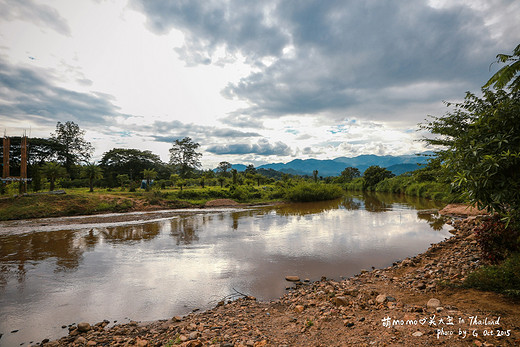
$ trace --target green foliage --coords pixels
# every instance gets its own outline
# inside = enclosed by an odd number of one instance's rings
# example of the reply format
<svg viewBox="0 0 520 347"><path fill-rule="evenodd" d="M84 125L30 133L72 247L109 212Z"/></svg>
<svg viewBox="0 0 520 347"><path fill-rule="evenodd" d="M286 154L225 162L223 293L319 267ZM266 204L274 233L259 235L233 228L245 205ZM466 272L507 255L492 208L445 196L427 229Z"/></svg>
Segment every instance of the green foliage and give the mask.
<svg viewBox="0 0 520 347"><path fill-rule="evenodd" d="M496 292L512 296L516 298L520 298L520 254L518 253L512 255L502 263L498 265L485 266L469 274L464 283L465 287L475 288L480 290Z"/></svg>
<svg viewBox="0 0 520 347"><path fill-rule="evenodd" d="M394 176L391 171L390 171L385 168L380 167L375 165L366 169L363 175L363 181L364 179L363 188L366 190L373 190L376 184L385 179L390 178Z"/></svg>
<svg viewBox="0 0 520 347"><path fill-rule="evenodd" d="M157 176L157 172L153 169L147 169L143 170L143 177L146 181L146 190L149 191L150 189L152 179L153 181Z"/></svg>
<svg viewBox="0 0 520 347"><path fill-rule="evenodd" d="M120 175L128 175L129 179L132 180L139 178L141 173L146 169L157 171L160 178L168 178L169 174L169 171L158 155L154 154L150 151L143 151L136 149L115 148L104 153L100 162L100 165L103 170L109 186L115 187L117 184L122 185L120 181L117 177Z"/></svg>
<svg viewBox="0 0 520 347"><path fill-rule="evenodd" d="M94 180L103 178L103 172L101 168L93 163L87 163L82 169L82 177L84 177L88 179L90 192L93 192L93 184Z"/></svg>
<svg viewBox="0 0 520 347"><path fill-rule="evenodd" d="M170 151L170 159L169 163L173 166L182 178L189 178L195 169L199 168L201 165L200 161L201 153L196 152L197 148L199 148L200 144L193 142L190 137L186 137L181 140L175 140Z"/></svg>
<svg viewBox="0 0 520 347"><path fill-rule="evenodd" d="M80 129L78 125L71 121L64 122L66 123L57 122L55 134L51 134L51 140L57 144L60 149L57 154L58 160L63 163L69 175L75 179L72 169L73 166L82 162L87 162L90 158L94 148L90 143L84 139L85 131Z"/></svg>
<svg viewBox="0 0 520 347"><path fill-rule="evenodd" d="M512 223L507 224L496 215L485 221L476 229L476 238L482 254L482 258L492 264L496 264L502 261L512 254L520 252L520 230L514 226L517 220L512 221Z"/></svg>
<svg viewBox="0 0 520 347"><path fill-rule="evenodd" d="M50 191L53 191L55 187L55 183L57 179L66 175L66 170L60 165L54 162L48 162L43 166L42 170L43 174L50 182Z"/></svg>
<svg viewBox="0 0 520 347"><path fill-rule="evenodd" d="M364 182L363 178L359 177L360 178L355 178L351 181L345 184L344 187L346 190L351 191L361 191L365 188L363 188Z"/></svg>
<svg viewBox="0 0 520 347"><path fill-rule="evenodd" d="M484 88L491 87L489 86L493 85L495 89L501 89L506 87L510 83L509 88L514 92L520 92L520 43L513 51L513 55L499 54L497 56L497 63L505 63L510 62L510 64L504 66L496 73L492 76L484 86Z"/></svg>
<svg viewBox="0 0 520 347"><path fill-rule="evenodd" d="M304 202L317 201L330 200L338 198L343 195L343 191L340 186L333 184L324 184L314 183L300 182L294 186L286 188L285 199L292 201Z"/></svg>
<svg viewBox="0 0 520 347"><path fill-rule="evenodd" d="M470 202L476 204L479 208L502 213L507 213L510 209L514 210L520 208L520 98L518 93L508 93L501 90L494 92L487 90L483 90L483 98L467 93L465 101L455 105L455 110L447 113L444 117L436 118L421 127L439 136L433 139L424 140L432 145L442 145L445 149L438 151L438 157L442 161L444 169L448 175L453 177L453 183L466 193Z"/></svg>
<svg viewBox="0 0 520 347"><path fill-rule="evenodd" d="M340 177L339 177L341 182L346 183L351 182L353 179L361 176L361 174L358 168L352 167L346 167L341 173Z"/></svg>

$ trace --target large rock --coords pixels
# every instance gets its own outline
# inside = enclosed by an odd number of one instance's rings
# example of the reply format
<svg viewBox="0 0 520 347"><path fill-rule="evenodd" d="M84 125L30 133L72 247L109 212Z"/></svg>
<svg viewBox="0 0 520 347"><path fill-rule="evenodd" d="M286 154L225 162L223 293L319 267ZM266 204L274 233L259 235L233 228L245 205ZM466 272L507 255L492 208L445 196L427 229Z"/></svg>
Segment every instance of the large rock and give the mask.
<svg viewBox="0 0 520 347"><path fill-rule="evenodd" d="M80 332L88 332L91 328L90 324L86 322L82 322L77 325L79 333Z"/></svg>
<svg viewBox="0 0 520 347"><path fill-rule="evenodd" d="M300 281L300 278L297 276L287 276L284 278L288 281L292 282L296 282Z"/></svg>

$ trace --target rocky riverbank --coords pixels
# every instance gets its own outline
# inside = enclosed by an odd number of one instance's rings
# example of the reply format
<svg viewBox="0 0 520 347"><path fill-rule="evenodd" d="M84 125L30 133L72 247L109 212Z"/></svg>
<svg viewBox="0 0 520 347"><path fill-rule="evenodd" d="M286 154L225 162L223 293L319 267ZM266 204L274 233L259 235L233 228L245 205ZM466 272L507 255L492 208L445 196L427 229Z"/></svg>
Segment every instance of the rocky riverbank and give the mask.
<svg viewBox="0 0 520 347"><path fill-rule="evenodd" d="M204 346L209 345L222 346L417 346L443 345L448 346L520 346L520 304L493 293L481 292L458 287L468 273L481 264L473 232L474 227L479 223L479 216L453 222L453 237L434 245L420 255L397 262L385 269L364 270L357 276L341 281L323 279L312 283L295 282L295 287L277 301L259 303L255 298L247 296L232 302L222 302L214 309L150 323L133 322L113 325L106 321L95 324L82 323L70 326L68 335L56 341L42 341L41 346Z"/></svg>

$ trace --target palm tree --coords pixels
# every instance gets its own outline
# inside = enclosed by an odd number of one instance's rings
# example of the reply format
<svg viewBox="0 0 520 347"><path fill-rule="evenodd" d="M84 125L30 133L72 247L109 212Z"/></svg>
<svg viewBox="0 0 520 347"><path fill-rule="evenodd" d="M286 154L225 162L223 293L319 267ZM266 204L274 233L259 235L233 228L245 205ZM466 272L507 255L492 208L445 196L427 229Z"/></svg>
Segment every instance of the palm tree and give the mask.
<svg viewBox="0 0 520 347"><path fill-rule="evenodd" d="M484 86L485 89L493 84L495 89L501 89L505 87L509 82L510 84L511 91L516 92L520 91L520 43L513 51L513 55L499 54L497 56L497 63L504 63L511 62L511 63L503 67L490 78L488 82Z"/></svg>
<svg viewBox="0 0 520 347"><path fill-rule="evenodd" d="M54 162L47 162L43 167L43 173L46 178L50 181L50 191L53 191L55 187L55 182L57 178L63 177L66 173L65 169L61 166L58 164Z"/></svg>
<svg viewBox="0 0 520 347"><path fill-rule="evenodd" d="M153 169L144 169L143 172L143 176L146 181L146 191L149 191L151 181L157 176L157 172Z"/></svg>
<svg viewBox="0 0 520 347"><path fill-rule="evenodd" d="M99 166L94 163L87 163L82 169L82 176L89 179L89 192L93 192L93 182L94 180L103 178L103 174L102 170Z"/></svg>

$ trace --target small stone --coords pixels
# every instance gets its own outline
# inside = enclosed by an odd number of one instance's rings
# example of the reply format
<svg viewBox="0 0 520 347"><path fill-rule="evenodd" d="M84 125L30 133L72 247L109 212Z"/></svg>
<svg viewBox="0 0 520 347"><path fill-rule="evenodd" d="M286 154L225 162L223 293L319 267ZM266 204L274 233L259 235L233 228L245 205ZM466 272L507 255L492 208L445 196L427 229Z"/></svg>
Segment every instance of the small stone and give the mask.
<svg viewBox="0 0 520 347"><path fill-rule="evenodd" d="M178 337L181 342L185 342L188 341L188 337L185 336L185 335L181 335Z"/></svg>
<svg viewBox="0 0 520 347"><path fill-rule="evenodd" d="M97 343L94 341L88 341L87 346L97 346ZM137 346L143 347L145 346L140 345L136 343Z"/></svg>
<svg viewBox="0 0 520 347"><path fill-rule="evenodd" d="M86 332L90 330L91 328L90 324L86 322L80 322L82 323L78 323L77 327L78 327L79 332Z"/></svg>
<svg viewBox="0 0 520 347"><path fill-rule="evenodd" d="M385 302L387 299L387 298L386 294L380 294L375 298L376 302L381 304Z"/></svg>
<svg viewBox="0 0 520 347"><path fill-rule="evenodd" d="M188 337L190 340L194 340L198 338L199 334L198 332L194 331L190 333Z"/></svg>
<svg viewBox="0 0 520 347"><path fill-rule="evenodd" d="M429 308L433 308L435 309L441 305L441 304L440 300L435 298L431 298L427 303L427 307Z"/></svg>
<svg viewBox="0 0 520 347"><path fill-rule="evenodd" d="M172 319L173 322L178 322L182 321L182 317L178 316L174 316Z"/></svg>
<svg viewBox="0 0 520 347"><path fill-rule="evenodd" d="M76 344L85 345L87 342L86 338L85 338L81 336L79 337L75 340Z"/></svg>
<svg viewBox="0 0 520 347"><path fill-rule="evenodd" d="M420 337L424 335L423 334L421 331L417 331L413 333L412 336L416 337Z"/></svg>
<svg viewBox="0 0 520 347"><path fill-rule="evenodd" d="M336 306L347 306L349 302L348 301L346 297L342 296L338 296L334 298Z"/></svg>
<svg viewBox="0 0 520 347"><path fill-rule="evenodd" d="M138 347L145 347L149 345L147 344L149 344L147 340L139 338L138 336L136 339L135 345Z"/></svg>
<svg viewBox="0 0 520 347"><path fill-rule="evenodd" d="M426 284L423 282L417 282L415 285L416 288L421 290L426 288Z"/></svg>
<svg viewBox="0 0 520 347"><path fill-rule="evenodd" d="M288 281L292 282L296 282L300 281L300 278L297 276L287 276L284 278Z"/></svg>
<svg viewBox="0 0 520 347"><path fill-rule="evenodd" d="M305 307L304 309L304 306L300 305L296 305L298 306L294 306L296 307L294 308L296 312L300 313L304 311Z"/></svg>

